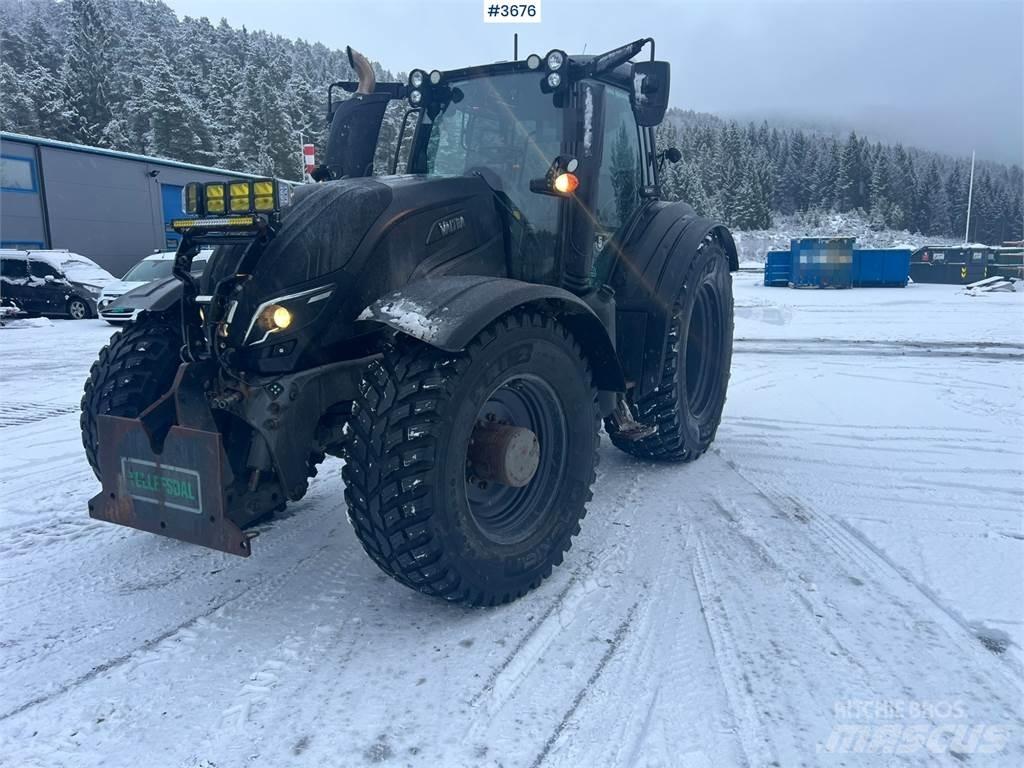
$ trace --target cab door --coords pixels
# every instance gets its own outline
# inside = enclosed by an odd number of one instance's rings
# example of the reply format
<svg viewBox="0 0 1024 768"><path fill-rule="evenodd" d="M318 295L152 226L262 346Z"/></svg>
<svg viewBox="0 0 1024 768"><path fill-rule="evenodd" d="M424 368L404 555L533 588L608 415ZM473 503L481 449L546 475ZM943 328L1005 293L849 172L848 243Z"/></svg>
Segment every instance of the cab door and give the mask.
<svg viewBox="0 0 1024 768"><path fill-rule="evenodd" d="M69 289L66 279L60 272L45 262L30 258L28 262L29 270L29 282L33 299L37 309L32 310L41 314L64 314L66 310L67 300Z"/></svg>
<svg viewBox="0 0 1024 768"><path fill-rule="evenodd" d="M605 84L603 122L600 132L602 163L598 172L592 205L594 224L592 284L598 286L607 281L613 265L615 250L608 245L623 234L625 228L641 205L642 175L640 134L627 91Z"/></svg>

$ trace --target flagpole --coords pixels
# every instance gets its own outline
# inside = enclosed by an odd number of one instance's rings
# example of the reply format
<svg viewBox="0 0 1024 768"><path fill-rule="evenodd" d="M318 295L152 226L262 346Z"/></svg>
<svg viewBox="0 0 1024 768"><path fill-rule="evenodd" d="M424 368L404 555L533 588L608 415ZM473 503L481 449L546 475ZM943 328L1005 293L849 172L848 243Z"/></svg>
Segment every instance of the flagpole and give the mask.
<svg viewBox="0 0 1024 768"><path fill-rule="evenodd" d="M964 243L968 243L969 235L970 219L972 202L973 186L973 180L975 164L975 152L972 150L972 158L969 187L969 194L967 204L967 221L965 231Z"/></svg>

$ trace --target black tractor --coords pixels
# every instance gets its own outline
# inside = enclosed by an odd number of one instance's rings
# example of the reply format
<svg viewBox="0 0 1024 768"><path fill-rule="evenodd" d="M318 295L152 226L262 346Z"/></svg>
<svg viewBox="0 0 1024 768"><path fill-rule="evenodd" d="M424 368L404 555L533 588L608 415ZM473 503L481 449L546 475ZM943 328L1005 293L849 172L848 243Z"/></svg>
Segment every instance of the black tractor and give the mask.
<svg viewBox="0 0 1024 768"><path fill-rule="evenodd" d="M645 38L598 56L571 56L559 50L526 59L448 71L413 70L406 83L375 83L365 58L349 52L360 81L335 83L328 93L330 141L314 182L292 187L274 178L185 186L185 217L172 224L182 236L171 281L149 295L137 318L102 349L85 385L81 419L85 452L103 487L89 503L90 516L247 557L255 525L302 497L325 455L344 456L345 505L355 533L378 567L412 589L454 601L488 605L511 601L538 585L564 558L591 498L602 423L613 445L640 458L692 462L709 447L721 418L730 370L733 322L731 271L738 269L736 248L727 228L699 216L687 204L659 199L659 171L680 152L655 146L654 129L663 120L669 95L669 64L655 60L653 41ZM372 175L378 135L389 103L405 109L389 175ZM217 247L200 279L189 268L200 247ZM632 62L649 45L650 60Z"/></svg>

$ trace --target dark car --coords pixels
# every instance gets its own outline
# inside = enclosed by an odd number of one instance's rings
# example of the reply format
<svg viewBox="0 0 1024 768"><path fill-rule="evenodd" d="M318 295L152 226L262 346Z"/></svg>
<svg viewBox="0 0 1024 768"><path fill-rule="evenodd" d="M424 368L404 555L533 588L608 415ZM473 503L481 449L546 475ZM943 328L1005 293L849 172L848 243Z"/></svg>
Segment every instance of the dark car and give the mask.
<svg viewBox="0 0 1024 768"><path fill-rule="evenodd" d="M0 295L30 315L59 316L81 319L97 316L97 300L104 287L115 279L112 275L84 256L66 251L36 251L0 250Z"/></svg>

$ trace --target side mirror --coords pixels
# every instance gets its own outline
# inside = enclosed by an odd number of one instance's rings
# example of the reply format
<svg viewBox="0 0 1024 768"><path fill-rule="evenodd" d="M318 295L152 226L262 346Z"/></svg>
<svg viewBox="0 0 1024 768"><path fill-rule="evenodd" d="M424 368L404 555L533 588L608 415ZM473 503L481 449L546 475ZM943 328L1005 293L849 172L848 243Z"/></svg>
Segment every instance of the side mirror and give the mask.
<svg viewBox="0 0 1024 768"><path fill-rule="evenodd" d="M670 162L674 164L679 162L682 158L682 153L676 147L670 147L658 153L657 157L659 161L658 167L659 173L662 169L666 161Z"/></svg>
<svg viewBox="0 0 1024 768"><path fill-rule="evenodd" d="M633 110L638 126L655 126L661 123L667 110L670 91L670 63L662 61L633 63L633 90L630 97Z"/></svg>

